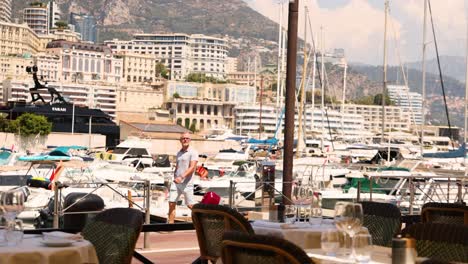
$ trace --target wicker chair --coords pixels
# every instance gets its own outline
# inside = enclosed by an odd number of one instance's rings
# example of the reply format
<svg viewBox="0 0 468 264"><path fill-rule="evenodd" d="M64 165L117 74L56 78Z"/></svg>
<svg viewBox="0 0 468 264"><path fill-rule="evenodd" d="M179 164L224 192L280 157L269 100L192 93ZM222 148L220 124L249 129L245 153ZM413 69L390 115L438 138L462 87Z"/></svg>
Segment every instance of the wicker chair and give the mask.
<svg viewBox="0 0 468 264"><path fill-rule="evenodd" d="M232 230L246 233L253 234L254 232L250 224L245 217L236 211L226 206L210 204L203 204L199 203L194 205L192 209L192 220L196 230L200 251L200 261L205 262L210 261L215 264L221 255L221 243L224 232Z"/></svg>
<svg viewBox="0 0 468 264"><path fill-rule="evenodd" d="M418 256L427 257L435 261L468 262L468 226L460 225L437 223L418 223L405 228L402 232L402 234L416 239L416 249L418 253Z"/></svg>
<svg viewBox="0 0 468 264"><path fill-rule="evenodd" d="M421 213L422 222L429 222L468 225L468 206L462 204L446 203L439 203L431 202L423 205Z"/></svg>
<svg viewBox="0 0 468 264"><path fill-rule="evenodd" d="M245 263L266 264L302 264L313 263L312 259L298 246L284 239L265 235L254 235L231 231L224 234L222 244L222 260L223 264L241 264Z"/></svg>
<svg viewBox="0 0 468 264"><path fill-rule="evenodd" d="M399 209L395 205L388 203L381 203L375 202L365 201L361 202L363 210L364 216L364 221L363 226L367 228L372 236L373 244L383 246L391 246L392 240L394 236L401 232L401 213Z"/></svg>
<svg viewBox="0 0 468 264"><path fill-rule="evenodd" d="M143 225L143 215L141 211L130 208L112 208L99 213L90 221L86 224L82 232L83 237L91 242L95 248L100 263L126 264L131 262L134 249Z"/></svg>

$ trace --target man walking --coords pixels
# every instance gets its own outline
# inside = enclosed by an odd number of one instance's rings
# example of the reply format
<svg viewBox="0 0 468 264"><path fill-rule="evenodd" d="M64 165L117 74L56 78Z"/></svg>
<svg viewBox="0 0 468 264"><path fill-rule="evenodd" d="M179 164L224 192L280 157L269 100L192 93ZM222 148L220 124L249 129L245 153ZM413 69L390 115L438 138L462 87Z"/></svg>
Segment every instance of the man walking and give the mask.
<svg viewBox="0 0 468 264"><path fill-rule="evenodd" d="M172 184L171 184L169 196L169 202L168 223L174 223L175 218L175 214L176 204L182 194L183 194L185 199L185 203L187 207L192 208L194 202L193 199L193 193L194 185L193 187L192 177L195 171L196 166L198 161L198 152L194 148L190 147L191 134L187 132L180 135L181 148L177 154L176 159L176 166L174 174L174 179Z"/></svg>

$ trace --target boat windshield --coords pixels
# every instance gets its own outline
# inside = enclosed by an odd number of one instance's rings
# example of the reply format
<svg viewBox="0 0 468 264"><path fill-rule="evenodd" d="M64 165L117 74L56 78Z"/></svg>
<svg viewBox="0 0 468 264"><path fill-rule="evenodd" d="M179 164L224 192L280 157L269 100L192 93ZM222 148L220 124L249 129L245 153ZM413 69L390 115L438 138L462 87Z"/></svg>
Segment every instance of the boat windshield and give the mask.
<svg viewBox="0 0 468 264"><path fill-rule="evenodd" d="M129 149L130 148L116 147L113 151L114 154L125 154Z"/></svg>

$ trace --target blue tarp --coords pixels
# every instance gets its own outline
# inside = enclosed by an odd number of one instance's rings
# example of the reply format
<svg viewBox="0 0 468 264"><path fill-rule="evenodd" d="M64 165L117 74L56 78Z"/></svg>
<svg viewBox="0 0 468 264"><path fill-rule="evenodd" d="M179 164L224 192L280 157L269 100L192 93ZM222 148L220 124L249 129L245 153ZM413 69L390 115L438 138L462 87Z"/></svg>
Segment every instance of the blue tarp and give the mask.
<svg viewBox="0 0 468 264"><path fill-rule="evenodd" d="M41 155L35 155L33 156L22 156L18 158L18 160L23 161L33 162L34 161L61 161L59 160L66 161L71 160L71 157L67 156L59 156Z"/></svg>
<svg viewBox="0 0 468 264"><path fill-rule="evenodd" d="M252 138L248 140L247 143L253 144L257 144L272 145L276 145L278 143L278 139L274 138L272 138L264 140L254 139Z"/></svg>

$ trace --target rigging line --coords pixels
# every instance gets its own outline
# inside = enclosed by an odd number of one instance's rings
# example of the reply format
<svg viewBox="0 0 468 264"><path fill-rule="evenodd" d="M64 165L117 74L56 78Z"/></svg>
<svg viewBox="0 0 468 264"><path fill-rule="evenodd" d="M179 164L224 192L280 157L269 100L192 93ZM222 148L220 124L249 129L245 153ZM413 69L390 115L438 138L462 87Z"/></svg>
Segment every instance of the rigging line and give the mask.
<svg viewBox="0 0 468 264"><path fill-rule="evenodd" d="M322 85L322 81L321 76L320 67L318 67L318 60L315 60L313 67L316 67L317 73L318 78L320 86ZM326 110L325 113L327 120L329 131L330 140L333 148L334 148L333 138L331 134L330 122L329 120L328 113ZM316 52L314 36L313 31L311 35L312 41L312 45L314 52L315 54ZM309 28L312 29L311 21L310 19L308 20L309 24ZM315 95L316 94L312 93L312 100L314 100ZM312 119L314 116L314 109L312 109ZM323 95L321 93L321 96L325 96L325 91Z"/></svg>
<svg viewBox="0 0 468 264"><path fill-rule="evenodd" d="M406 92L406 95L408 99L411 117L414 124L416 125L416 121L415 114L413 110L412 101L410 97L410 90L409 88L407 76L404 70L403 65L401 61L401 57L399 41L397 41L396 31L393 23L390 20L390 24L394 34L395 48L396 51L400 69L402 73L403 80L405 85L408 89ZM419 132L417 129L416 131L418 138L418 139L422 140L423 139L419 136ZM422 141L419 143L422 144ZM397 71L398 73L398 68Z"/></svg>
<svg viewBox="0 0 468 264"><path fill-rule="evenodd" d="M439 55L437 42L435 33L433 17L432 15L431 2L432 1L428 0L428 6L430 17L432 29L435 48L438 67L439 72L439 76L441 84L443 95L447 120L449 129L450 138L451 140L452 146L454 149L453 135L448 109L444 84Z"/></svg>
<svg viewBox="0 0 468 264"><path fill-rule="evenodd" d="M328 109L329 108L325 107L325 114L327 121L328 126L328 130L333 150L334 148L334 143L331 130L329 117L328 114ZM324 72L325 80L325 84L328 89L330 88L329 85L328 79L328 75L326 71ZM333 107L333 103L331 99L331 97L330 100ZM343 114L342 112L341 114ZM325 92L325 89L324 90Z"/></svg>

